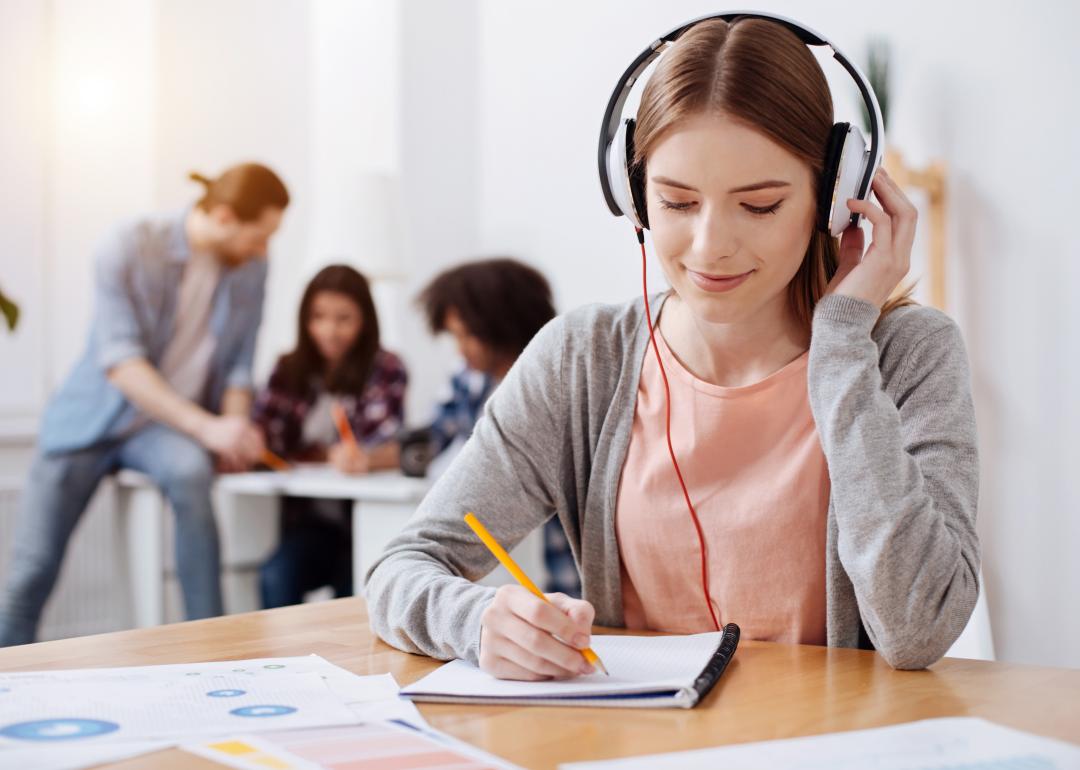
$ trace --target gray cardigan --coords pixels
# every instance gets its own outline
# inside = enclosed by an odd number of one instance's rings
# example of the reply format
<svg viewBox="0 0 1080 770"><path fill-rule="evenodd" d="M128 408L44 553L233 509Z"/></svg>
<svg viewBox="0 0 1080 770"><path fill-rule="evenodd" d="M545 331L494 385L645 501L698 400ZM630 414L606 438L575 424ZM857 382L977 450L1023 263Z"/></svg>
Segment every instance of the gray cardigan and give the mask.
<svg viewBox="0 0 1080 770"><path fill-rule="evenodd" d="M965 350L957 325L941 312L920 306L898 308L882 318L873 304L844 296L825 296L815 308L808 366L808 396L830 472L831 488L826 537L827 640L830 647L874 647L894 668L923 668L940 659L963 630L977 600L980 553L975 525L978 485L976 431ZM458 657L477 662L482 612L495 589L470 583L493 570L496 562L461 519L473 510L508 549L555 514L561 520L582 573L584 597L595 606L597 625L623 626L619 550L614 527L616 494L630 438L640 372L649 339L641 299L622 305L585 307L554 319L532 341L487 404L473 435L366 577L370 616L375 631L392 646L442 659Z"/></svg>

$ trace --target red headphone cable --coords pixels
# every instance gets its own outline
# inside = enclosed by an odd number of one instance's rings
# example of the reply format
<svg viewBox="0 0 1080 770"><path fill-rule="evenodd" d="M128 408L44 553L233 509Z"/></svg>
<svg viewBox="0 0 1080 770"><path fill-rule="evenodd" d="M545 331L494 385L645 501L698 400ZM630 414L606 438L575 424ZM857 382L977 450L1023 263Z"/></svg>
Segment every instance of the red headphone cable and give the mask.
<svg viewBox="0 0 1080 770"><path fill-rule="evenodd" d="M669 383L655 337L649 301L647 282L647 261L644 234L642 228L635 228L637 239L641 249L643 296L651 344L661 373L665 391L667 445L672 462L699 540L701 560L701 576L703 595L715 628L719 631L720 625L716 616L708 586L708 575L705 540L698 516L690 498L683 476L674 451L671 436L671 400Z"/></svg>

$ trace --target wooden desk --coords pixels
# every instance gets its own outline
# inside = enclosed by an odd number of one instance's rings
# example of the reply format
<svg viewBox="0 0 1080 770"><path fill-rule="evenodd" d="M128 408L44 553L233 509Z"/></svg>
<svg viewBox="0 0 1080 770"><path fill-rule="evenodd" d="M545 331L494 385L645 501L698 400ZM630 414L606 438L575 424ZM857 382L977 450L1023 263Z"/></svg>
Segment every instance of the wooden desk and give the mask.
<svg viewBox="0 0 1080 770"><path fill-rule="evenodd" d="M661 752L878 726L930 717L973 715L1046 736L1080 742L1080 671L952 659L945 659L926 672L895 672L872 652L744 641L720 683L696 710L634 710L420 704L422 714L435 727L527 768L552 768L563 762ZM403 686L440 665L435 661L398 652L373 637L362 598L348 599L159 627L0 649L0 667L2 671L192 662L316 653L358 674L391 672ZM212 764L174 750L115 764L117 769L217 768Z"/></svg>

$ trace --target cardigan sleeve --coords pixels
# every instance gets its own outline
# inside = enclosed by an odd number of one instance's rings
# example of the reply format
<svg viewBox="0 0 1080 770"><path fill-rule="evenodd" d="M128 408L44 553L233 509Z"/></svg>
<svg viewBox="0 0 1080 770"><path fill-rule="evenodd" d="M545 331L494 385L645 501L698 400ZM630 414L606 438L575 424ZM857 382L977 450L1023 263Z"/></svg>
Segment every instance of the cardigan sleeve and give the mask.
<svg viewBox="0 0 1080 770"><path fill-rule="evenodd" d="M852 583L865 629L878 652L895 668L922 669L942 657L965 627L977 600L980 556L975 524L978 492L978 464L976 430L967 359L959 328L943 314L924 308L904 313L881 349L872 336L879 310L869 302L830 294L815 309L809 364L809 397L830 472L840 560ZM881 356L893 357L889 381L883 381Z"/></svg>

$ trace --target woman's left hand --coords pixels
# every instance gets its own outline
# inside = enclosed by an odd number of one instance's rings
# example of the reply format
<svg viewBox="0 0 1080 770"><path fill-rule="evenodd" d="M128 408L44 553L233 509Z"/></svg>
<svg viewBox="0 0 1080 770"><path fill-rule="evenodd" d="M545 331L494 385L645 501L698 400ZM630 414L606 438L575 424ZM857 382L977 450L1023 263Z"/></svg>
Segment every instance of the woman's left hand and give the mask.
<svg viewBox="0 0 1080 770"><path fill-rule="evenodd" d="M881 206L867 200L848 199L847 204L850 212L864 215L872 224L872 242L863 255L864 237L860 227L850 227L842 234L839 248L837 273L830 282L826 292L849 296L868 301L881 308L899 283L908 273L918 213L915 207L882 167L878 169L872 182L872 188Z"/></svg>

